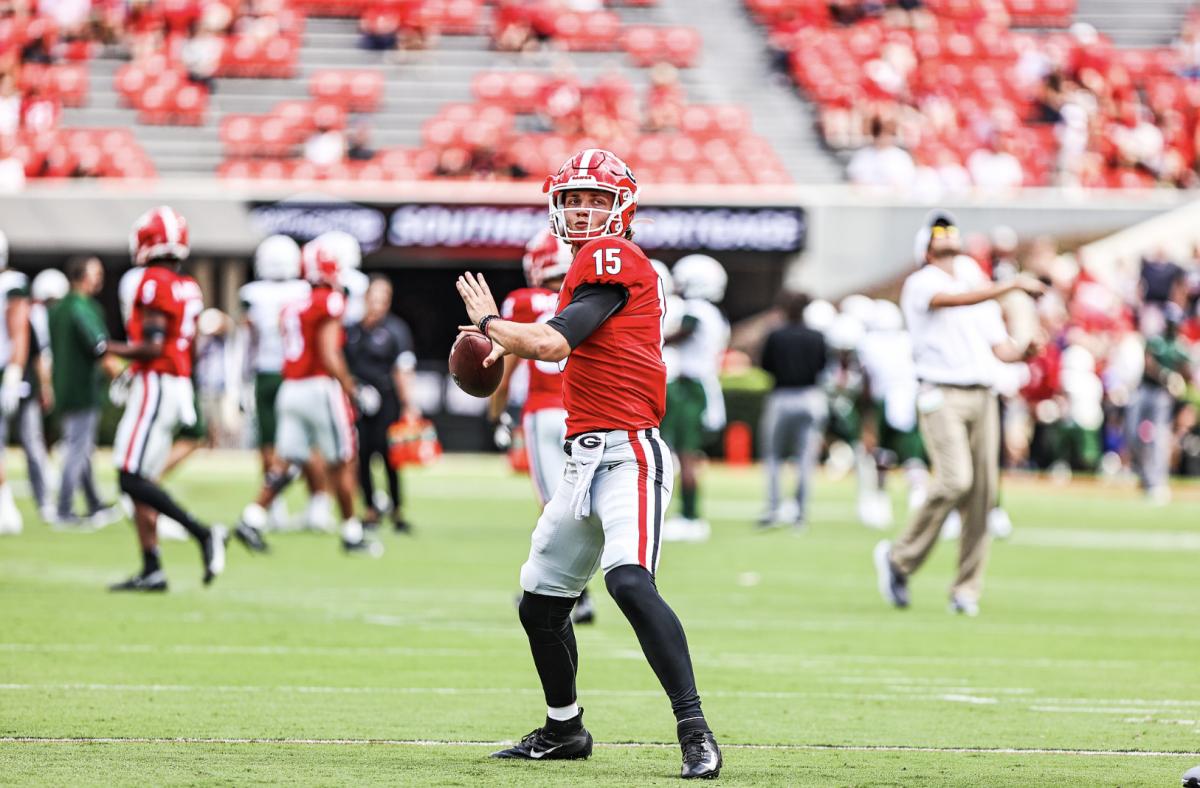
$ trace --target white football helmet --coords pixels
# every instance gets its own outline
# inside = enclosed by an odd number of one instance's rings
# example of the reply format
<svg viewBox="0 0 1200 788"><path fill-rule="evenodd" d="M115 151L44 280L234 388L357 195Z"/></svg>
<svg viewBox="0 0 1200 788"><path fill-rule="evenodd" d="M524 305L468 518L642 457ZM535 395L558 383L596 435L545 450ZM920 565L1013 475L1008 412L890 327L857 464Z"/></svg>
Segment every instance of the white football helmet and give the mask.
<svg viewBox="0 0 1200 788"><path fill-rule="evenodd" d="M837 309L829 302L822 299L815 299L805 307L803 314L804 325L823 334L827 334L837 316Z"/></svg>
<svg viewBox="0 0 1200 788"><path fill-rule="evenodd" d="M650 259L650 263L658 275L664 286L664 294L668 297L676 294L676 288L674 278L669 267L661 261L656 259Z"/></svg>
<svg viewBox="0 0 1200 788"><path fill-rule="evenodd" d="M844 298L839 305L839 312L856 318L865 326L870 326L875 308L875 301L867 296L859 294L852 294Z"/></svg>
<svg viewBox="0 0 1200 788"><path fill-rule="evenodd" d="M314 240L337 258L341 270L360 269L362 264L362 254L360 245L355 237L346 232L338 230L333 230L321 234Z"/></svg>
<svg viewBox="0 0 1200 788"><path fill-rule="evenodd" d="M904 318L899 306L894 302L883 299L876 299L871 321L868 325L868 329L872 331L885 332L901 331L904 327Z"/></svg>
<svg viewBox="0 0 1200 788"><path fill-rule="evenodd" d="M260 243L255 252L254 264L255 276L260 280L282 281L299 278L301 270L301 251L299 245L289 236L276 234L269 237Z"/></svg>
<svg viewBox="0 0 1200 788"><path fill-rule="evenodd" d="M674 283L679 295L685 299L700 298L715 303L723 300L728 280L727 273L719 262L710 256L701 254L692 254L684 257L675 263L673 270Z"/></svg>
<svg viewBox="0 0 1200 788"><path fill-rule="evenodd" d="M43 302L60 299L66 296L70 290L70 284L65 274L57 269L47 269L38 273L32 281L30 294L33 300Z"/></svg>
<svg viewBox="0 0 1200 788"><path fill-rule="evenodd" d="M827 341L832 348L839 351L853 351L857 349L865 334L865 330L861 321L852 315L846 314L840 314L834 320L827 333Z"/></svg>

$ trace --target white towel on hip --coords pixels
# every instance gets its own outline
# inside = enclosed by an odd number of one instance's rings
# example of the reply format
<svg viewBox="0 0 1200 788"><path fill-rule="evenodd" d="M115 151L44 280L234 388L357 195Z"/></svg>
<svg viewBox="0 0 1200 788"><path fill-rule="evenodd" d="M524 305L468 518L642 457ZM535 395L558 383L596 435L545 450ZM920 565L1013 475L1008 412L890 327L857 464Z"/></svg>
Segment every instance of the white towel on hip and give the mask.
<svg viewBox="0 0 1200 788"><path fill-rule="evenodd" d="M577 474L571 501L571 509L576 520L581 520L591 514L591 491L594 475L601 462L605 446L604 435L596 433L587 433L574 439L571 444L571 457L576 466Z"/></svg>

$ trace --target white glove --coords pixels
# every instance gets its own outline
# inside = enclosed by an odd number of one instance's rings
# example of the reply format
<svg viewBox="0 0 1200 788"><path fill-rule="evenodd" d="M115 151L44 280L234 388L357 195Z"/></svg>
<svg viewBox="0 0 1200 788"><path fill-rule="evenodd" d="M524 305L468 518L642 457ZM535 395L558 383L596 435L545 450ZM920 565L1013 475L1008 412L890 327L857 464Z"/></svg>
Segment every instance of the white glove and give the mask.
<svg viewBox="0 0 1200 788"><path fill-rule="evenodd" d="M357 404L360 411L363 415L368 417L376 415L380 409L382 400L379 391L372 386L364 384L358 388L356 394Z"/></svg>
<svg viewBox="0 0 1200 788"><path fill-rule="evenodd" d="M502 413L495 428L493 435L494 444L498 449L507 450L512 446L512 417L507 413Z"/></svg>
<svg viewBox="0 0 1200 788"><path fill-rule="evenodd" d="M22 397L29 393L29 386L23 379L23 368L14 364L10 364L5 368L0 386L0 410L6 416L14 413L18 410Z"/></svg>
<svg viewBox="0 0 1200 788"><path fill-rule="evenodd" d="M133 373L127 368L111 381L108 391L108 396L111 403L118 407L124 407L128 401L133 381Z"/></svg>

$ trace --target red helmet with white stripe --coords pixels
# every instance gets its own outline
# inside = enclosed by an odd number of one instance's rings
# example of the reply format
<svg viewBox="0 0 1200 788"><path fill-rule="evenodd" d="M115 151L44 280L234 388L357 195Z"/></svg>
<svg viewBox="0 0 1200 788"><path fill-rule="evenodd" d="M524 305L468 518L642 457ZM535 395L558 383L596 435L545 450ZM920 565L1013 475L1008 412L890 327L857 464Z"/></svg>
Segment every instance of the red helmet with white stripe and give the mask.
<svg viewBox="0 0 1200 788"><path fill-rule="evenodd" d="M130 236L130 253L134 265L142 265L161 259L186 260L189 254L188 226L184 217L169 206L159 206L144 213L134 224Z"/></svg>
<svg viewBox="0 0 1200 788"><path fill-rule="evenodd" d="M321 236L310 241L303 246L301 256L301 270L303 278L314 285L323 285L335 288L339 286L341 266L340 257L330 244L323 242Z"/></svg>
<svg viewBox="0 0 1200 788"><path fill-rule="evenodd" d="M540 231L528 242L523 259L523 267L527 283L532 287L542 287L546 281L565 276L573 260L573 254L569 245L557 238L548 229Z"/></svg>
<svg viewBox="0 0 1200 788"><path fill-rule="evenodd" d="M556 174L546 179L542 191L548 195L551 231L556 237L569 242L582 242L603 237L623 235L630 227L637 207L638 185L629 167L612 152L600 149L587 149L572 156ZM586 229L573 229L568 226L564 199L567 193L578 190L598 190L613 194L613 206L608 212L607 222L593 229L590 221Z"/></svg>

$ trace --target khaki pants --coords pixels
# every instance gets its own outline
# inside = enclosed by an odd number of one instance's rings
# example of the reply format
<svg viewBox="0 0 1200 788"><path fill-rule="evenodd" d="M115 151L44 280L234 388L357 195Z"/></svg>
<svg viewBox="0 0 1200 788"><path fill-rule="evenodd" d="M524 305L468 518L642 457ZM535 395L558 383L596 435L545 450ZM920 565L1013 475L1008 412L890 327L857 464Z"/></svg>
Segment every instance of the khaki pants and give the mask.
<svg viewBox="0 0 1200 788"><path fill-rule="evenodd" d="M999 422L997 398L993 391L983 387L964 388L945 386L923 388L918 401L920 431L932 465L932 477L926 501L892 549L891 558L896 567L907 576L920 568L936 543L941 527L951 510L959 509L962 519L958 574L951 592L976 601L979 597L989 544L987 517L995 499L998 477Z"/></svg>

